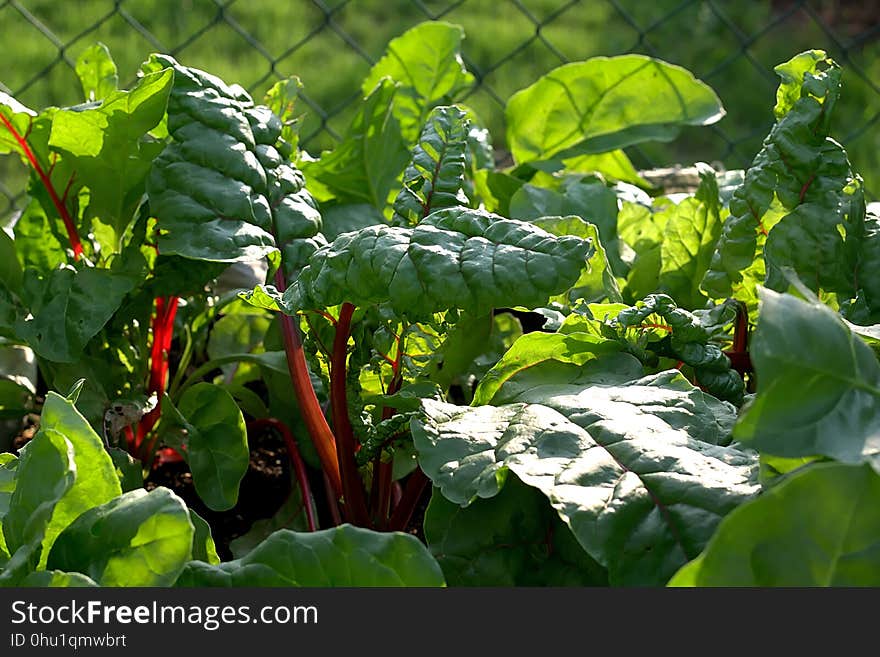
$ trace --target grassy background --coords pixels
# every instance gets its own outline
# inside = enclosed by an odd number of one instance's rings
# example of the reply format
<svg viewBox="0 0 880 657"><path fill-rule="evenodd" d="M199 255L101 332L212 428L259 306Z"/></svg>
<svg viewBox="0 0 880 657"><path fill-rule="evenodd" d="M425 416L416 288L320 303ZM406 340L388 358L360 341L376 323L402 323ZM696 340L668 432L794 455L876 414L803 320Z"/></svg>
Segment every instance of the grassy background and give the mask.
<svg viewBox="0 0 880 657"><path fill-rule="evenodd" d="M344 130L361 82L390 39L432 15L465 27L464 56L479 82L466 100L490 129L497 147L504 147L503 101L560 63L601 55L641 52L687 67L717 91L729 113L716 127L688 130L673 144L653 144L630 153L638 167L721 160L729 169L749 163L771 123L776 83L773 66L808 48L826 48L845 68L843 97L836 110L836 133L875 195L880 186L880 133L877 129L880 106L880 3L815 0L796 2L789 0L612 0L241 0L0 0L0 42L8 44L0 74L0 88L33 108L81 102L81 92L71 64L83 49L98 40L108 45L118 65L122 85L132 82L138 67L150 52L169 52L184 64L202 68L248 88L258 99L275 80L292 75L300 76L309 103L303 129L305 147L314 154L333 145L334 137ZM7 158L0 160L0 217L10 212L5 198L21 191L24 179L20 166Z"/></svg>

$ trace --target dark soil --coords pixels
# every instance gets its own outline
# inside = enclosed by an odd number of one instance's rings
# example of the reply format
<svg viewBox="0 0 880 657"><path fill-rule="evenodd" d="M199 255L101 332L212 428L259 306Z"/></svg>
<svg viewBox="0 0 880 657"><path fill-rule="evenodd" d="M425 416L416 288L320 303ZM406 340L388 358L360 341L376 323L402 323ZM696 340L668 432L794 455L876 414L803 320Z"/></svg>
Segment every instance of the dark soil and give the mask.
<svg viewBox="0 0 880 657"><path fill-rule="evenodd" d="M221 560L225 561L233 559L229 544L232 540L247 533L255 521L273 516L290 494L291 484L288 455L283 441L273 431L253 431L249 437L251 447L249 467L241 483L238 502L231 510L220 512L214 511L205 506L195 491L188 465L182 461L164 463L154 468L144 486L149 490L161 485L171 489L210 525L214 541Z"/></svg>

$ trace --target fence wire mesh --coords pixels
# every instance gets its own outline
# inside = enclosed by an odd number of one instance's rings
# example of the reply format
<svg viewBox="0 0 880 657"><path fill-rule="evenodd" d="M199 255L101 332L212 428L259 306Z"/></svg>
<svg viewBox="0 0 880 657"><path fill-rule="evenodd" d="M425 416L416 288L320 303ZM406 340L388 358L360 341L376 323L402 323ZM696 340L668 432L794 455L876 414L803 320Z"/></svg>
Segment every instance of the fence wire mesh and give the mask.
<svg viewBox="0 0 880 657"><path fill-rule="evenodd" d="M0 0L0 40L7 45L4 67L0 71L0 89L33 108L80 103L74 69L77 54L96 41L106 43L117 62L121 77L134 76L139 64L151 52L168 52L186 65L199 67L242 85L258 98L276 81L296 74L303 82L304 119L301 145L313 152L330 147L345 127L361 81L390 39L423 20L444 20L464 26L463 59L477 81L464 99L491 130L500 153L504 151L503 109L506 98L559 64L595 56L635 52L655 56L686 67L717 90L729 113L725 120L709 129L690 130L672 144L652 144L629 153L641 168L702 160L721 162L728 168L745 167L755 154L772 121L771 111L777 80L772 67L807 48L823 48L845 68L844 96L838 106L837 134L872 191L880 187L880 19L880 2L860 0L653 0L342 0L87 0ZM9 216L21 202L26 174L0 158L0 219Z"/></svg>

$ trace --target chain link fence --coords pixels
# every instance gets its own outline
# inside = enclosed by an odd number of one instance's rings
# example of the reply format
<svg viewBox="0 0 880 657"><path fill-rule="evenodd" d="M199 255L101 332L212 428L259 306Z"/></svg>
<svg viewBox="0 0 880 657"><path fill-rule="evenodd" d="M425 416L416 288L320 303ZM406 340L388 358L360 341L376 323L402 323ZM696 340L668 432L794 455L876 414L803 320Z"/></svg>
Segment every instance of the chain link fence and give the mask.
<svg viewBox="0 0 880 657"><path fill-rule="evenodd" d="M463 101L472 106L492 132L498 152L504 153L503 107L509 95L561 63L595 56L638 52L683 65L718 91L729 115L713 128L688 130L672 144L653 144L629 153L641 168L702 160L721 162L730 169L747 165L773 121L771 113L777 80L772 67L807 48L823 48L845 68L845 93L837 109L837 134L872 190L880 189L880 29L880 2L859 0L652 0L376 0L91 0L80 2L52 0L0 0L0 38L6 46L0 88L33 108L81 102L73 69L78 54L97 40L107 44L117 62L123 84L150 52L163 52L243 86L258 98L276 81L296 74L304 82L302 145L314 153L331 146L345 128L361 82L390 39L423 20L444 20L464 26L463 59L477 80ZM9 216L21 202L27 174L10 157L0 159L0 219Z"/></svg>

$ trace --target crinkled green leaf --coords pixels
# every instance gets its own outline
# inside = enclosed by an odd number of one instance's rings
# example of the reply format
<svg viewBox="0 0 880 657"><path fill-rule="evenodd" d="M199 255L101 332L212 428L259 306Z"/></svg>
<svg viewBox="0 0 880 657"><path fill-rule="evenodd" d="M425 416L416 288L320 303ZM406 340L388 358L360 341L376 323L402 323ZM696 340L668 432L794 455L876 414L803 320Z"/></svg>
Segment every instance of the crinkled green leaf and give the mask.
<svg viewBox="0 0 880 657"><path fill-rule="evenodd" d="M650 347L658 354L676 358L693 368L698 381L706 390L720 399L737 404L741 403L745 390L744 383L738 372L732 369L730 360L712 340L709 332L703 327L697 317L677 305L668 295L655 294L638 301L633 307L620 311L609 324L624 330L641 327L650 315L656 315L663 324L647 327L668 332L668 336Z"/></svg>
<svg viewBox="0 0 880 657"><path fill-rule="evenodd" d="M850 298L857 294L859 274L852 256L852 234L863 232L865 204L860 180L854 176L844 149L829 136L831 114L840 92L840 68L821 51L809 51L776 68L783 80L776 109L778 119L730 202L731 216L725 221L720 239L701 287L713 297L734 296L754 306L755 288L759 283L782 292L788 286L782 270L789 267L816 292L822 290Z"/></svg>
<svg viewBox="0 0 880 657"><path fill-rule="evenodd" d="M102 43L96 43L82 52L77 59L75 69L83 90L83 96L87 102L101 101L117 91L118 85L118 79L117 68L106 45Z"/></svg>
<svg viewBox="0 0 880 657"><path fill-rule="evenodd" d="M671 215L665 222L664 236L660 246L660 269L657 289L671 295L679 305L688 309L695 309L705 307L707 299L700 289L700 284L708 268L721 232L722 222L722 211L715 172L706 165L698 165L701 181L695 195L665 210Z"/></svg>
<svg viewBox="0 0 880 657"><path fill-rule="evenodd" d="M421 467L447 499L466 507L478 497L491 498L499 492L508 469L526 484L541 489L591 557L608 568L611 585L653 585L665 583L683 564L697 556L709 540L722 517L757 492L757 456L734 447L723 447L735 417L733 408L692 387L674 370L621 385L578 387L539 387L520 395L523 403L465 408L428 400L423 403L424 417L411 425Z"/></svg>
<svg viewBox="0 0 880 657"><path fill-rule="evenodd" d="M394 203L395 219L403 225L414 225L434 211L468 204L468 199L463 189L467 157L468 139L470 123L464 111L454 106L442 106L436 108L429 114L412 154L412 158L403 175L403 186Z"/></svg>
<svg viewBox="0 0 880 657"><path fill-rule="evenodd" d="M668 141L676 137L683 126L712 124L724 117L724 110L715 92L683 68L642 55L629 54L615 57L599 57L560 66L509 98L506 109L507 139L515 161L521 163L574 156L586 153L603 153L648 140Z"/></svg>
<svg viewBox="0 0 880 657"><path fill-rule="evenodd" d="M869 467L827 463L810 466L737 509L724 519L703 553L674 576L668 585L721 587L740 586L759 587L880 586L880 476Z"/></svg>
<svg viewBox="0 0 880 657"><path fill-rule="evenodd" d="M479 500L464 509L435 492L425 513L425 537L450 586L586 586L607 585L607 572L585 553L567 526L552 509L543 495L534 488L524 485L515 476L509 476L498 496L485 500Z"/></svg>
<svg viewBox="0 0 880 657"><path fill-rule="evenodd" d="M523 186L510 198L510 214L512 218L532 221L544 217L564 217L574 215L598 227L599 239L604 247L613 272L622 276L625 272L620 256L619 240L617 231L618 201L615 191L600 181L583 181L571 180L563 184L561 191L548 189L529 184Z"/></svg>
<svg viewBox="0 0 880 657"><path fill-rule="evenodd" d="M386 301L397 314L414 319L430 318L435 313L454 308L480 314L494 307L541 306L552 295L567 289L576 281L591 251L589 242L570 236L558 238L528 223L510 220L480 211L460 208L435 212L413 228L377 226L342 235L314 254L300 276L284 295L285 311L333 306L343 302L366 306Z"/></svg>
<svg viewBox="0 0 880 657"><path fill-rule="evenodd" d="M39 356L54 362L70 363L79 359L88 341L100 331L121 305L126 295L134 288L136 281L133 277L116 274L107 269L65 267L47 273L43 279L33 280L30 288L26 286L32 319L20 318L16 323L16 333L26 341Z"/></svg>
<svg viewBox="0 0 880 657"><path fill-rule="evenodd" d="M392 113L398 90L391 80L383 79L364 100L342 140L333 150L324 152L319 160L303 164L303 170L309 179L315 179L329 189L333 197L343 202L366 202L380 211L384 209L390 192L407 163L409 156L406 144L401 136L398 122Z"/></svg>
<svg viewBox="0 0 880 657"><path fill-rule="evenodd" d="M579 299L590 302L607 300L613 302L623 301L617 281L614 277L606 251L601 241L598 227L576 216L568 217L544 217L531 220L534 224L555 235L573 235L590 240L594 250L578 280L564 295L556 298L565 305L575 302Z"/></svg>
<svg viewBox="0 0 880 657"><path fill-rule="evenodd" d="M321 221L312 198L305 190L302 174L285 159L291 147L280 140L283 124L267 107L255 106L250 96L238 85L229 86L217 77L179 64L169 56L153 55L143 68L147 73L168 67L174 69L174 83L168 102L168 127L172 140L155 161L147 185L151 210L160 223L159 251L163 254L219 262L254 261L278 249L282 250L285 269L290 273L324 240L319 235Z"/></svg>
<svg viewBox="0 0 880 657"><path fill-rule="evenodd" d="M247 470L249 462L249 452L246 427L241 411L230 394L220 386L208 383L197 383L183 392L175 407L166 396L162 406L165 427L164 440L182 452L192 471L194 485L197 493L209 508L220 512L231 508L237 503L240 482Z"/></svg>
<svg viewBox="0 0 880 657"><path fill-rule="evenodd" d="M176 583L181 587L227 587L234 586L265 587L408 586L444 586L441 569L425 547L413 536L401 533L377 532L349 525L342 525L331 529L302 533L279 529L243 558L213 566L197 561L190 562Z"/></svg>
<svg viewBox="0 0 880 657"><path fill-rule="evenodd" d="M148 492L142 489L128 492L106 503L92 507L81 515L59 535L49 555L47 568L83 573L102 586L169 586L174 583L186 563L191 558L194 530L185 502L163 486Z"/></svg>
<svg viewBox="0 0 880 657"><path fill-rule="evenodd" d="M804 301L793 296L762 289L758 323L749 347L758 382L757 394L746 407L735 429L735 437L762 451L788 457L823 455L853 465L867 460L880 470L880 364L870 348L830 309L816 300Z"/></svg>
<svg viewBox="0 0 880 657"><path fill-rule="evenodd" d="M154 159L164 147L161 143L141 138L159 123L164 116L174 77L170 68L143 76L130 91L113 91L96 107L85 109L79 107L59 110L54 114L49 142L51 148L60 152L76 173L74 181L77 187L85 186L89 187L89 213L113 228L116 240L120 239L144 193L146 179Z"/></svg>
<svg viewBox="0 0 880 657"><path fill-rule="evenodd" d="M383 77L389 77L400 86L400 92L395 101L394 114L399 121L404 138L409 143L415 141L429 112L434 106L453 102L458 94L473 84L475 78L465 68L460 54L464 31L460 26L439 21L423 22L389 42L384 55L373 67L361 86L365 97L378 85Z"/></svg>

